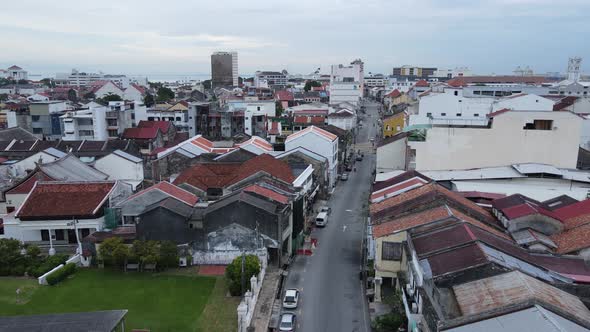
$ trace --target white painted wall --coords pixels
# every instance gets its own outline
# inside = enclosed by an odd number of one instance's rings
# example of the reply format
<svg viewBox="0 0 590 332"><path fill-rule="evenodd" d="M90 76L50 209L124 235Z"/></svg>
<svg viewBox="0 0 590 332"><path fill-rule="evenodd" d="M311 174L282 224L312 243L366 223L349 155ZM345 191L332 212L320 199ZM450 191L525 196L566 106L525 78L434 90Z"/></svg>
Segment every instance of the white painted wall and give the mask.
<svg viewBox="0 0 590 332"><path fill-rule="evenodd" d="M459 128L437 127L429 129L427 133L426 142L409 142L410 147L416 151L416 170L436 170L463 169L498 166L529 162L544 163L564 168L576 168L579 144L581 133L582 119L576 115L568 112L536 112L512 111L496 116L493 120L491 128ZM523 130L525 123L535 120L553 120L553 130Z"/></svg>
<svg viewBox="0 0 590 332"><path fill-rule="evenodd" d="M18 176L22 176L26 175L28 171L34 170L36 166L36 163L45 163L52 162L60 158L51 155L44 152L44 150L34 154L29 157L22 160L10 166L13 170Z"/></svg>
<svg viewBox="0 0 590 332"><path fill-rule="evenodd" d="M123 99L125 100L140 101L140 103L143 99L143 97L140 91L135 88L135 87L131 85L125 89Z"/></svg>
<svg viewBox="0 0 590 332"><path fill-rule="evenodd" d="M141 184L144 178L143 164L141 162L135 163L113 153L97 160L94 165L95 168L104 173L109 175L109 180L121 180L129 183L132 185L132 189L135 190L139 184Z"/></svg>
<svg viewBox="0 0 590 332"><path fill-rule="evenodd" d="M115 85L114 83L109 81L109 82L104 85L98 90L95 93L96 98L101 98L109 94L109 93L117 95L123 97L124 94L122 90Z"/></svg>
<svg viewBox="0 0 590 332"><path fill-rule="evenodd" d="M328 120L327 121L329 125L333 125L339 128L346 130L350 130L356 127L356 115L352 115L354 116L346 117L342 117L328 116Z"/></svg>
<svg viewBox="0 0 590 332"><path fill-rule="evenodd" d="M495 111L507 108L508 109L516 110L535 111L552 111L555 103L553 100L536 95L532 94L526 94L522 95L504 98L495 101L492 107L493 111Z"/></svg>
<svg viewBox="0 0 590 332"><path fill-rule="evenodd" d="M309 132L309 133L299 136L291 140L288 140L285 144L285 150L288 151L295 149L298 147L302 147L318 154L324 156L328 159L328 164L329 182L332 187L335 183L337 174L338 158L338 139L331 141L313 132Z"/></svg>
<svg viewBox="0 0 590 332"><path fill-rule="evenodd" d="M386 145L381 146L377 148L376 155L376 172L379 173L389 172L395 170L401 170L405 169L406 161L406 139L402 138Z"/></svg>
<svg viewBox="0 0 590 332"><path fill-rule="evenodd" d="M482 124L487 121L486 115L491 112L491 106L495 99L483 97L477 98L463 98L460 93L456 90L452 90L452 93L434 93L421 97L419 101L418 114L410 114L409 121L409 125L436 124L454 124L473 125ZM457 91L457 96L453 93Z"/></svg>

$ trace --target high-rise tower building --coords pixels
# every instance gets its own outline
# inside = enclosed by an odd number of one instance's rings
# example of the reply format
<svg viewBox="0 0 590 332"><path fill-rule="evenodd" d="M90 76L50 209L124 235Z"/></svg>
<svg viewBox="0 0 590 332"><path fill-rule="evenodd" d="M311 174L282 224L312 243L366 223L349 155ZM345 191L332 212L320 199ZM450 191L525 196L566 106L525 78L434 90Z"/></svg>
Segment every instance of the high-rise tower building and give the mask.
<svg viewBox="0 0 590 332"><path fill-rule="evenodd" d="M238 56L237 52L216 52L211 55L212 87L229 87L231 86L238 87Z"/></svg>

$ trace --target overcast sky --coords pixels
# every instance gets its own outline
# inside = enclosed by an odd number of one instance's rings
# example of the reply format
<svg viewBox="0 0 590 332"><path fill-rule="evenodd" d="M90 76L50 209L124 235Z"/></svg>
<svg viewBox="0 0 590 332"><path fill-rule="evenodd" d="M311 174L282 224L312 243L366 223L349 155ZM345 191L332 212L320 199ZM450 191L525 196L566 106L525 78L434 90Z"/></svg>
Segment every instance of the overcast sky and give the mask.
<svg viewBox="0 0 590 332"><path fill-rule="evenodd" d="M583 72L590 72L590 44L588 38L590 23L590 1L586 0L418 0L274 0L270 1L218 0L179 1L127 0L73 1L19 0L3 1L0 19L0 68L17 64L33 72L64 72L74 68L111 73L210 73L210 53L219 50L234 50L239 52L240 74L250 74L257 70L275 70L286 69L290 72L308 73L319 67L326 72L329 64L348 63L358 57L364 59L366 72L391 73L392 67L407 64L443 67L468 66L476 73L509 73L518 65L530 65L536 72L565 71L568 57L575 55L584 57Z"/></svg>

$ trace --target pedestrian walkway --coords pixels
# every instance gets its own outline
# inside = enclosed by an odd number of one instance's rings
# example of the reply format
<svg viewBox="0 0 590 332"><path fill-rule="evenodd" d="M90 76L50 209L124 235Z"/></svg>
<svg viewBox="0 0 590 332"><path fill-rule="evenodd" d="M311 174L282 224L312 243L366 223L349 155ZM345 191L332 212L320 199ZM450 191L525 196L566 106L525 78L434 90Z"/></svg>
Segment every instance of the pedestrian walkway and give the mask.
<svg viewBox="0 0 590 332"><path fill-rule="evenodd" d="M255 332L267 332L269 323L272 313L273 305L277 291L279 286L281 271L282 270L268 266L265 277L262 284L262 287L259 294L251 324Z"/></svg>

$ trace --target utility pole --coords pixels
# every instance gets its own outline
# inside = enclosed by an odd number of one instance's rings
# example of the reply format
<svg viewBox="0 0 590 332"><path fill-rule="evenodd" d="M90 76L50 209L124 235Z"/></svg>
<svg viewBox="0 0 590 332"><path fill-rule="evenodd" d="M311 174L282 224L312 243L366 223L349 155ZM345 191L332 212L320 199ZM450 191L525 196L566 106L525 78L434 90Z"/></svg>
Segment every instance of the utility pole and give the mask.
<svg viewBox="0 0 590 332"><path fill-rule="evenodd" d="M244 251L242 255L241 268L241 288L242 298L244 297L246 285L245 287L245 253Z"/></svg>

